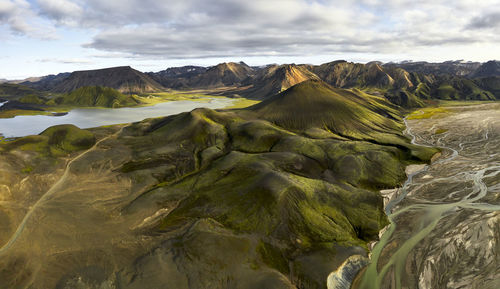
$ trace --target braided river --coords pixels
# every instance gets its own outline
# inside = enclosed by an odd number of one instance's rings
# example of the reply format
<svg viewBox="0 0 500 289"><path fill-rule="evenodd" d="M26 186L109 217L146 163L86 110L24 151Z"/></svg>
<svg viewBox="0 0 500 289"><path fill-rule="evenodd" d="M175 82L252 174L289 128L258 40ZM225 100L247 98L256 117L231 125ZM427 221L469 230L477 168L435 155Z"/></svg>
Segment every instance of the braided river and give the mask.
<svg viewBox="0 0 500 289"><path fill-rule="evenodd" d="M386 205L386 211L391 223L381 235L371 252L371 262L359 275L352 287L365 289L410 288L428 289L445 288L467 288L496 289L500 288L500 103L473 106L445 108L449 113L439 114L427 119L418 119L406 120L407 127L406 132L415 144L438 147L442 149L441 155L435 158L430 165L414 166L403 186L388 195L389 200Z"/></svg>

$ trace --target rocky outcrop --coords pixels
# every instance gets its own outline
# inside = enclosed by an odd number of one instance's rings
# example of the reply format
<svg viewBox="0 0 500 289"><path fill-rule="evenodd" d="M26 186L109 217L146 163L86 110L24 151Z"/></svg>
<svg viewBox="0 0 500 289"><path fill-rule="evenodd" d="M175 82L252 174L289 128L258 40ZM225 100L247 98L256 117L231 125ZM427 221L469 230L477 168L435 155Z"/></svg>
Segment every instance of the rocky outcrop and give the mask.
<svg viewBox="0 0 500 289"><path fill-rule="evenodd" d="M294 64L288 64L284 65L272 65L262 69L256 77L250 81L252 87L243 92L241 94L254 98L264 99L288 89L290 87L307 80L319 80L320 78L303 66L299 66Z"/></svg>
<svg viewBox="0 0 500 289"><path fill-rule="evenodd" d="M352 283L354 279L357 275L359 271L363 268L369 263L369 259L367 257L359 255L353 255L346 260L337 270L333 272L328 276L327 283L327 289L350 289Z"/></svg>

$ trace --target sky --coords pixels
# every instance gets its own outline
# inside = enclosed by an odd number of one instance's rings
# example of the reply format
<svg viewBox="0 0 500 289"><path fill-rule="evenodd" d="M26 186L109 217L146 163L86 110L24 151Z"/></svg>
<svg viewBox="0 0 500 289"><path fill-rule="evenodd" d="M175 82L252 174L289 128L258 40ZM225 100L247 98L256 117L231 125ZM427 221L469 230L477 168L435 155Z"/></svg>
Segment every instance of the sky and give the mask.
<svg viewBox="0 0 500 289"><path fill-rule="evenodd" d="M27 77L116 66L129 65L141 71L159 71L173 66L194 65L210 66L225 61L243 61L250 65L262 65L272 63L303 63L318 64L340 59L363 63L376 60L385 62L406 60L438 62L450 60L481 61L500 60L500 0L342 0L86 0L0 0L0 79L22 79Z"/></svg>

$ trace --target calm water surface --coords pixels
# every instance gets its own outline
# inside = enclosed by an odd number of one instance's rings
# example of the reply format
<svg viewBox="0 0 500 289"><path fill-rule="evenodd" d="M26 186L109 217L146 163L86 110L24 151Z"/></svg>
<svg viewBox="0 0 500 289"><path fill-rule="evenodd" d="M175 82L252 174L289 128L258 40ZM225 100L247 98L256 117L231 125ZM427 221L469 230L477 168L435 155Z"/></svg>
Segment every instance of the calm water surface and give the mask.
<svg viewBox="0 0 500 289"><path fill-rule="evenodd" d="M73 124L81 128L88 128L116 124L134 122L149 118L165 116L176 114L183 112L190 111L196 108L204 107L213 109L226 107L231 104L234 100L229 98L215 98L208 101L178 101L161 103L153 106L128 108L110 109L75 109L63 116L47 116L43 115L27 116L18 116L8 119L0 119L0 133L5 137L19 137L28 135L39 134L47 128L51 126L63 124Z"/></svg>

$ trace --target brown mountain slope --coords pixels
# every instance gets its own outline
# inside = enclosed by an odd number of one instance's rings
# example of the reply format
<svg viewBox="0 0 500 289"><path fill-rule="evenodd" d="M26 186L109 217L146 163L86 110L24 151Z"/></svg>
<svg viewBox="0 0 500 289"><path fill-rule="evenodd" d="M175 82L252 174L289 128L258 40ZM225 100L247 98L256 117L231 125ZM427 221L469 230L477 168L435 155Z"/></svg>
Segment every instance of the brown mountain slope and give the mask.
<svg viewBox="0 0 500 289"><path fill-rule="evenodd" d="M412 84L407 82L407 76L401 71L394 69L392 75L387 72L378 62L373 62L365 64L347 62L345 61L333 61L335 62L326 63L318 66L314 66L311 68L313 72L326 82L336 87L348 88L353 87L369 88L367 87L382 88L392 87L396 84L399 84L403 86L412 86Z"/></svg>
<svg viewBox="0 0 500 289"><path fill-rule="evenodd" d="M315 66L310 69L315 73L323 80L332 86L344 88L360 88L375 93L383 95L389 100L394 103L406 107L418 107L423 105L421 101L414 93L419 83L416 77L403 69L396 67L389 67L383 66L378 62L371 62L366 64L354 63L343 61L336 61Z"/></svg>
<svg viewBox="0 0 500 289"><path fill-rule="evenodd" d="M174 67L168 68L164 70L157 72L151 72L147 73L149 76L165 87L169 88L178 89L182 89L189 88L189 81L198 75L207 72L208 68L200 66L191 66Z"/></svg>
<svg viewBox="0 0 500 289"><path fill-rule="evenodd" d="M222 63L215 66L211 67L203 73L199 74L192 78L188 82L188 86L193 87L200 87L209 88L227 86L235 86L240 84L241 82L254 74L254 72L252 68L241 62L239 63L230 62L228 63Z"/></svg>
<svg viewBox="0 0 500 289"><path fill-rule="evenodd" d="M242 93L243 95L254 98L265 98L281 92L296 84L300 83L307 80L319 80L320 78L309 70L304 66L300 66L293 64L286 64L284 65L271 65L261 71L252 81L253 86Z"/></svg>
<svg viewBox="0 0 500 289"><path fill-rule="evenodd" d="M89 86L95 86L110 87L115 89L122 93L129 94L137 94L165 90L162 86L147 75L128 66L123 66L96 70L80 71L73 72L70 76L55 87L51 91L64 93L71 92L79 88Z"/></svg>

